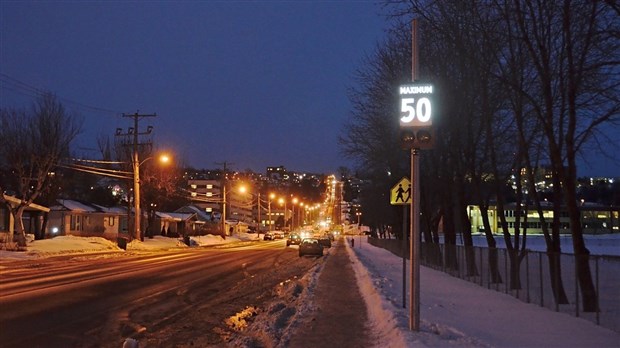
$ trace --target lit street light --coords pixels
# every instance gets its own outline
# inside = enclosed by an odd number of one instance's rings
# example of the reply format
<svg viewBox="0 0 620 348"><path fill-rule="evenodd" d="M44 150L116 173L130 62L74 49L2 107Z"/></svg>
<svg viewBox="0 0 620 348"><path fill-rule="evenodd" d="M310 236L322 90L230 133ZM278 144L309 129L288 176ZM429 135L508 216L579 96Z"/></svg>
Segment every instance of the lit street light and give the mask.
<svg viewBox="0 0 620 348"><path fill-rule="evenodd" d="M292 232L295 228L295 207L298 203L299 202L298 198L294 197L292 200L293 205L292 208L291 226L291 230ZM298 213L299 215L299 212Z"/></svg>
<svg viewBox="0 0 620 348"><path fill-rule="evenodd" d="M271 212L271 201L276 197L275 193L271 193L269 194L268 205L268 212L269 218L268 216L269 227L269 231L272 232L273 220Z"/></svg>
<svg viewBox="0 0 620 348"><path fill-rule="evenodd" d="M281 206L284 205L284 224L283 228L285 229L287 224L287 202L285 198L281 197L278 200L278 202Z"/></svg>
<svg viewBox="0 0 620 348"><path fill-rule="evenodd" d="M138 152L134 151L133 161L132 161L134 169L133 173L134 175L133 179L134 181L134 226L134 239L138 239L142 240L141 225L140 193L140 178L139 169L141 165L150 160L156 156L149 157L140 162L138 160ZM161 163L165 164L170 162L170 157L162 153L158 158Z"/></svg>

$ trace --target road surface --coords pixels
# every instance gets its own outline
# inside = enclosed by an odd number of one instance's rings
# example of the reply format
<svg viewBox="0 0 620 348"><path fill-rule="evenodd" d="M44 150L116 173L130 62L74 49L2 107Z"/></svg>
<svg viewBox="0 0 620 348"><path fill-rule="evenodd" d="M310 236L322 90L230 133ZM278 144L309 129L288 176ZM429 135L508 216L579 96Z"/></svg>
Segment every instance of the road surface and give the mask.
<svg viewBox="0 0 620 348"><path fill-rule="evenodd" d="M269 242L243 242L225 246L154 252L101 254L88 256L66 256L37 260L2 262L0 268L0 347L121 347L124 340L129 337L139 339L142 346L157 347L207 346L223 344L233 331L224 320L250 306L257 307L273 298L276 285L294 277L300 277L318 261L313 258L299 258L296 248L286 247L283 240Z"/></svg>

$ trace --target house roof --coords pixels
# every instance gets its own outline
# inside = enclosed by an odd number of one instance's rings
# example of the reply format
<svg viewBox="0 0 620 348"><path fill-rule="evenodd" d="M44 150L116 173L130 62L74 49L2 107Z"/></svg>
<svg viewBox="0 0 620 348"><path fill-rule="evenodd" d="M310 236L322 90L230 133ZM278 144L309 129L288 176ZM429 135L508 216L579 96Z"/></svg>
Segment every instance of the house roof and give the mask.
<svg viewBox="0 0 620 348"><path fill-rule="evenodd" d="M105 207L100 205L94 204L90 204L68 199L57 199L58 204L51 207L51 210L58 211L68 211L80 213L97 213L104 214L123 215L127 214L126 207L117 206L115 207Z"/></svg>
<svg viewBox="0 0 620 348"><path fill-rule="evenodd" d="M60 204L51 207L52 210L67 210L75 212L90 212L92 213L100 211L96 207L89 205L74 200L60 199L56 201Z"/></svg>
<svg viewBox="0 0 620 348"><path fill-rule="evenodd" d="M10 196L3 193L2 195L4 200L15 206L20 204L24 201L23 200L15 197L14 196ZM50 208L46 207L33 203L32 203L27 206L30 210L37 210L45 212L49 212Z"/></svg>
<svg viewBox="0 0 620 348"><path fill-rule="evenodd" d="M155 212L156 216L162 219L169 219L175 221L186 221L197 215L194 213L187 213L165 212Z"/></svg>
<svg viewBox="0 0 620 348"><path fill-rule="evenodd" d="M127 209L128 208L119 206L111 207L107 207L95 204L92 205L97 208L103 212L114 214L123 215L127 214Z"/></svg>
<svg viewBox="0 0 620 348"><path fill-rule="evenodd" d="M197 219L201 221L210 221L211 219L210 215L207 213L202 209L194 205L188 205L180 208L175 211L175 212L180 213L194 213L197 215Z"/></svg>

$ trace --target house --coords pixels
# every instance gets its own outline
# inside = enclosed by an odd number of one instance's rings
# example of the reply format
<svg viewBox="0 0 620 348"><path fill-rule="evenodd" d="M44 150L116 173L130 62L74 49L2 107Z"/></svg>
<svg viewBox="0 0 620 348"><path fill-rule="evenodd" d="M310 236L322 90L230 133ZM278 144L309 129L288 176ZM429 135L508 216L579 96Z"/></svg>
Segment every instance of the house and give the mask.
<svg viewBox="0 0 620 348"><path fill-rule="evenodd" d="M127 209L122 207L114 207L110 208L97 205L80 202L75 200L59 199L57 204L50 208L48 227L48 233L55 235L97 236L112 240L122 235L127 235Z"/></svg>
<svg viewBox="0 0 620 348"><path fill-rule="evenodd" d="M163 212L155 212L154 227L154 231L160 231L165 230L168 237L197 235L200 228L201 223L197 221L197 213Z"/></svg>
<svg viewBox="0 0 620 348"><path fill-rule="evenodd" d="M33 234L41 229L43 218L43 214L46 214L50 212L49 208L34 203L30 203L25 209L22 217L25 233ZM2 240L6 240L7 236L12 235L15 231L15 221L9 210L5 204L0 204L0 233L4 234ZM8 203L14 208L20 205L23 201L20 199L10 195L2 194L3 201Z"/></svg>

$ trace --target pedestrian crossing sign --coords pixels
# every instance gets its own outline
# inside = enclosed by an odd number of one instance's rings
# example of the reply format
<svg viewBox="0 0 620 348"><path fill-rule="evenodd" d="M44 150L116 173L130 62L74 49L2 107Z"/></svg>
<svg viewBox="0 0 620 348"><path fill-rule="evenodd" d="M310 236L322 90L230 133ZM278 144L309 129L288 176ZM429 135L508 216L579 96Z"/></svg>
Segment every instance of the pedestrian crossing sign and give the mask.
<svg viewBox="0 0 620 348"><path fill-rule="evenodd" d="M395 185L394 185L390 191L390 205L407 205L411 204L412 189L410 180L406 177L404 177Z"/></svg>

